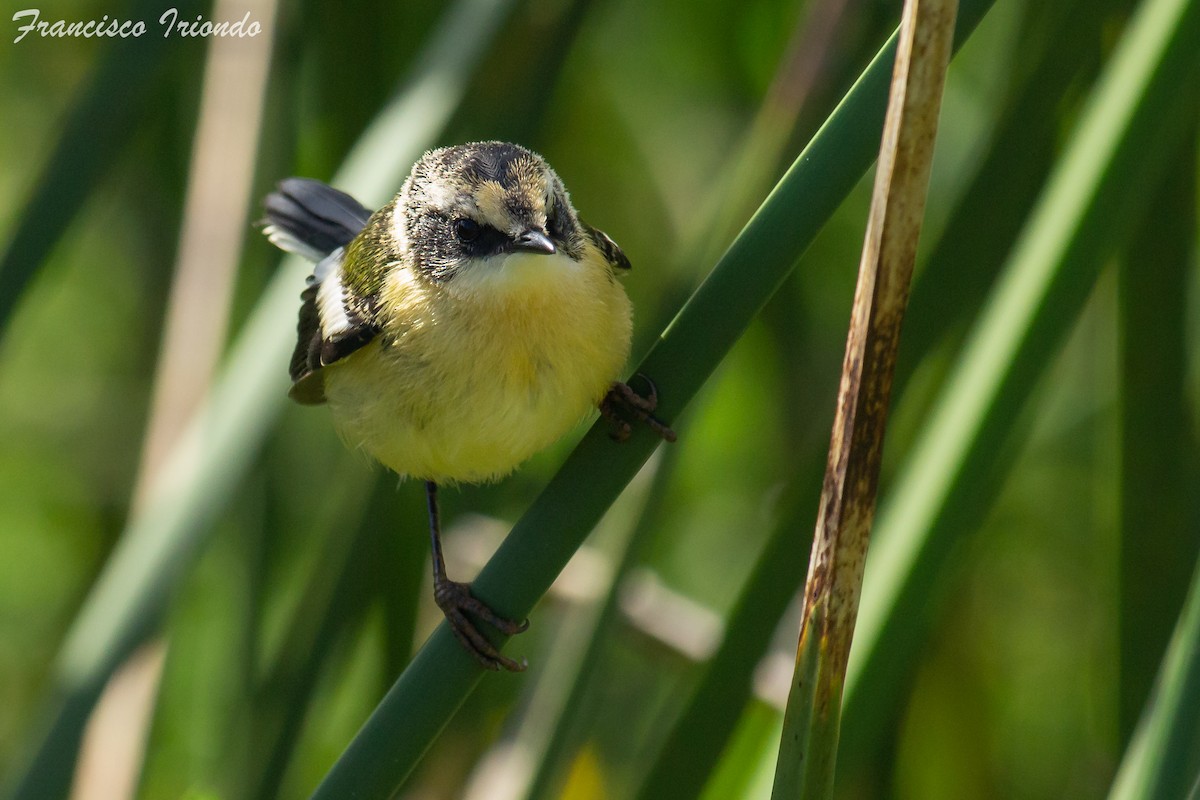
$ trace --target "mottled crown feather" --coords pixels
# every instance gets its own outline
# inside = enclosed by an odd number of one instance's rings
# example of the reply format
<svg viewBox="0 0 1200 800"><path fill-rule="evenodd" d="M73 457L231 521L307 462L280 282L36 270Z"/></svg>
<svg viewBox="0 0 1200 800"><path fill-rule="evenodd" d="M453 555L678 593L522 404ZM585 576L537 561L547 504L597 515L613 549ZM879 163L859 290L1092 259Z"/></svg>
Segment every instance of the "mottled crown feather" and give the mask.
<svg viewBox="0 0 1200 800"><path fill-rule="evenodd" d="M541 156L519 145L496 141L445 147L428 152L415 164L406 188L405 211L414 216L431 212L478 214L491 217L487 220L490 224L511 228L523 224L544 224L547 213L560 203L573 213L565 187L555 172Z"/></svg>

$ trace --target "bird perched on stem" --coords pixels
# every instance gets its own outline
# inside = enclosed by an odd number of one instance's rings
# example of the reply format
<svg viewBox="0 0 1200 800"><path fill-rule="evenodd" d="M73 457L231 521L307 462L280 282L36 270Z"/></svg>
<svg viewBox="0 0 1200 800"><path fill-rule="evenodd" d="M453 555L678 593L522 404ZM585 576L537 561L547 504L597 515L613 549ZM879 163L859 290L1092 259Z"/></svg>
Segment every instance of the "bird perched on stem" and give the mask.
<svg viewBox="0 0 1200 800"><path fill-rule="evenodd" d="M496 480L562 436L597 407L615 424L614 439L628 437L632 422L645 422L670 442L676 435L652 415L657 398L652 382L645 398L617 380L630 351L631 304L618 279L631 265L609 236L580 221L561 180L541 156L512 143L480 142L429 151L416 163L395 199L373 214L346 194L314 180L290 177L266 199L266 234L275 245L317 262L301 300L297 346L291 361L292 399L304 404L328 403L342 439L398 473L425 481L431 533L435 599L460 642L484 667L520 671L524 665L502 655L477 627L479 621L509 635L524 631L529 623L502 618L470 593L469 585L448 579L441 547L437 495L438 485Z"/></svg>

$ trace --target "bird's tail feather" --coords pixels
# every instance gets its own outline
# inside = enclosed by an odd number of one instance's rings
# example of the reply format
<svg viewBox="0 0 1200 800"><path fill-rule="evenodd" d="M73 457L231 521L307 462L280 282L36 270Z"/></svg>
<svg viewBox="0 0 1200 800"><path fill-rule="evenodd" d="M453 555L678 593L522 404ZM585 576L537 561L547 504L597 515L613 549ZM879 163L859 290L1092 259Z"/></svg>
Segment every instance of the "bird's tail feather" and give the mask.
<svg viewBox="0 0 1200 800"><path fill-rule="evenodd" d="M276 191L268 195L265 201L266 215L264 232L272 243L286 251L296 253L317 263L339 248L348 244L363 228L372 213L347 194L314 179L291 177L280 182Z"/></svg>

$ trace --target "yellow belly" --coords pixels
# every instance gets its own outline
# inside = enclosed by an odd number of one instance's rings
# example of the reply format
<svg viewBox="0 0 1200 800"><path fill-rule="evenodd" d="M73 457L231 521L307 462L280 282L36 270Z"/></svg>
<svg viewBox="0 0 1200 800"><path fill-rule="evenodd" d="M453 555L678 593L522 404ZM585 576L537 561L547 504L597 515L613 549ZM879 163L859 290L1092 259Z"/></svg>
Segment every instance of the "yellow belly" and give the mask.
<svg viewBox="0 0 1200 800"><path fill-rule="evenodd" d="M466 270L441 287L425 283L404 270L397 270L383 297L392 320L380 337L363 349L326 368L325 391L338 430L351 446L359 447L399 474L445 483L486 481L502 476L570 430L595 407L620 372L628 356L632 313L627 296L601 261L574 262L564 256L513 255L501 267L479 265Z"/></svg>

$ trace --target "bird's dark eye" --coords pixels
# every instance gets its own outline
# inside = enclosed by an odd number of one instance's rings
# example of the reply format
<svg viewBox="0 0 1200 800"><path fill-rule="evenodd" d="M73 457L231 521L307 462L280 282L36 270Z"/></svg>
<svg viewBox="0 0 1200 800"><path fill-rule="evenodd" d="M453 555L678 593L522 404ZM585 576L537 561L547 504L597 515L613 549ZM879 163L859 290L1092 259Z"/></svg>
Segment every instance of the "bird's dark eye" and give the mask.
<svg viewBox="0 0 1200 800"><path fill-rule="evenodd" d="M458 218L453 222L454 231L457 237L464 242L470 242L476 239L482 231L482 226L475 221L469 218Z"/></svg>

